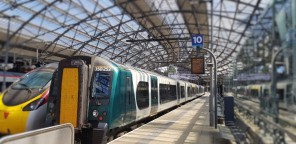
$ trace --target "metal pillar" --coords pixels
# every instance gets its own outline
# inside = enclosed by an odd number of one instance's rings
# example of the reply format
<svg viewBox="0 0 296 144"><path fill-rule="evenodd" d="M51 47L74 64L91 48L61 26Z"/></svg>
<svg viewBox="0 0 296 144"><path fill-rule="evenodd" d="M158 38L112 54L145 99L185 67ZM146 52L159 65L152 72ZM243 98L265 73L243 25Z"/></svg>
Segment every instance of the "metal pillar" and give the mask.
<svg viewBox="0 0 296 144"><path fill-rule="evenodd" d="M217 128L217 67L216 58L214 54L209 50L204 48L201 49L204 50L208 52L212 56L214 64L214 72L213 87L213 93L210 94L214 97L214 124L215 128ZM213 112L213 111L211 111L212 113L209 114L212 115Z"/></svg>
<svg viewBox="0 0 296 144"><path fill-rule="evenodd" d="M214 126L214 118L215 116L213 114L214 103L213 98L214 100L213 95L213 69L214 68L210 67L210 87L209 85L210 89L210 96L209 100L210 106L209 104L210 108L209 106L210 116L210 126ZM213 0L211 2L211 41L210 39L211 47L211 52L213 49ZM211 59L213 58L210 58L210 62L211 64L213 60ZM208 51L207 49L206 51Z"/></svg>
<svg viewBox="0 0 296 144"><path fill-rule="evenodd" d="M274 116L274 120L277 124L278 122L278 117L279 113L278 106L279 102L277 97L276 88L276 81L277 83L276 75L275 62L276 58L279 54L281 52L285 49L283 48L280 49L276 52L272 58L272 71L271 75L272 73L271 81L272 103L272 111Z"/></svg>
<svg viewBox="0 0 296 144"><path fill-rule="evenodd" d="M293 79L293 89L292 93L293 93L292 97L294 98L292 98L293 104L296 98L296 44L293 40L292 43L292 54L293 52L292 57L293 61L292 62L292 69L293 77L292 75ZM292 15L292 29L296 29L296 2L295 0L291 0L291 4L292 10L291 9Z"/></svg>

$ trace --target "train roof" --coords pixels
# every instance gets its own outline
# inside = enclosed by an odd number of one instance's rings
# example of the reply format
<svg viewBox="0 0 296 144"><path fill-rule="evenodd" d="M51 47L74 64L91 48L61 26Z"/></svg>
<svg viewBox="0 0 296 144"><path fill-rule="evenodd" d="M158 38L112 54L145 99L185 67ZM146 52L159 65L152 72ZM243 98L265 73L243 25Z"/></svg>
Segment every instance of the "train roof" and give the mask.
<svg viewBox="0 0 296 144"><path fill-rule="evenodd" d="M82 56L85 57L90 57L92 59L98 59L96 58L102 59L108 62L109 62L114 65L114 66L122 69L133 70L140 72L142 72L152 75L168 79L172 80L181 81L179 82L189 83L194 85L198 85L197 84L186 81L170 78L166 76L161 75L155 72L153 72L139 68L133 67L134 66L120 64L112 60L104 58L105 57L97 56Z"/></svg>

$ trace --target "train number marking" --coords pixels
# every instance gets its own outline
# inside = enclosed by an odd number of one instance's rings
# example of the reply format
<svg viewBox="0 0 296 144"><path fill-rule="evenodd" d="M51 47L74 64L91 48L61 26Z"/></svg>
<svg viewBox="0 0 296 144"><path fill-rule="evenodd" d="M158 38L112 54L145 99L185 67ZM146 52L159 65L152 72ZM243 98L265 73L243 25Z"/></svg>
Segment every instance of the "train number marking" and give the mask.
<svg viewBox="0 0 296 144"><path fill-rule="evenodd" d="M108 66L97 66L96 68L95 66L95 71L112 71L112 68Z"/></svg>

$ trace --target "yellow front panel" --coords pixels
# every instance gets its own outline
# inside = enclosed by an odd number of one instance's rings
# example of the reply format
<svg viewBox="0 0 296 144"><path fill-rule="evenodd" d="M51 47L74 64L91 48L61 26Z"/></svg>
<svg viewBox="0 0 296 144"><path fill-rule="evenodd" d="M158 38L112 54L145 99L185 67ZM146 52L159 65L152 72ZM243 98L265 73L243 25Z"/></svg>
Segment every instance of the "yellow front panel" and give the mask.
<svg viewBox="0 0 296 144"><path fill-rule="evenodd" d="M70 123L73 124L74 127L77 127L77 120L78 100L78 87L79 83L78 76L78 68L64 68L63 71L62 77L61 92L61 96L60 115L60 124L66 123Z"/></svg>
<svg viewBox="0 0 296 144"><path fill-rule="evenodd" d="M4 95L4 93L0 94L0 134L14 134L24 132L26 131L26 126L30 111L23 111L22 109L29 104L37 99L39 99L44 93L44 92L37 96L30 100L29 100L22 104L14 106L5 106L7 105L3 104L2 99ZM5 114L6 112L6 118L5 116L4 112Z"/></svg>

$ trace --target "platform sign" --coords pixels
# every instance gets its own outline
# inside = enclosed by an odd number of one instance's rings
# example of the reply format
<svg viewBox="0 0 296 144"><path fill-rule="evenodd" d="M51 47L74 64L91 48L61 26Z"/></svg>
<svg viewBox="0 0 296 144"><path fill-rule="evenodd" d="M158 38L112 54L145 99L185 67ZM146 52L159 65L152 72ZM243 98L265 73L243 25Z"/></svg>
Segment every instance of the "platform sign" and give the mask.
<svg viewBox="0 0 296 144"><path fill-rule="evenodd" d="M204 36L203 34L194 34L191 36L192 46L192 47L196 46L199 47L203 47L204 39L203 40Z"/></svg>
<svg viewBox="0 0 296 144"><path fill-rule="evenodd" d="M204 61L204 57L199 57L201 58L191 58L191 73L194 74L204 74L205 72Z"/></svg>

